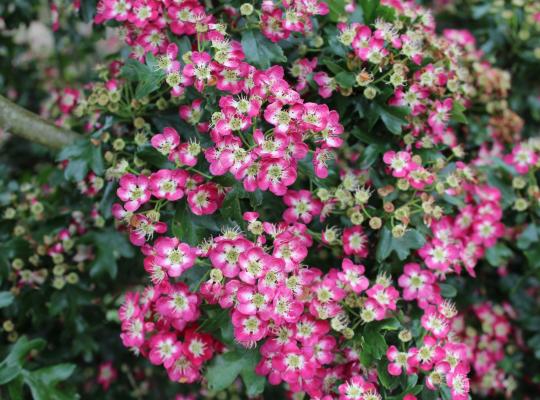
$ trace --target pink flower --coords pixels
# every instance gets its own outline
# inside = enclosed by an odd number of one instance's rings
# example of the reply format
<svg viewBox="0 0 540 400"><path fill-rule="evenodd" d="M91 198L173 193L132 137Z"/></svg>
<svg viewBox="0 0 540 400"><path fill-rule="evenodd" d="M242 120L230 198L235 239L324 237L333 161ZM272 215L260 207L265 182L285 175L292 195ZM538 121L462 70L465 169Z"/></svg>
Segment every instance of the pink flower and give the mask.
<svg viewBox="0 0 540 400"><path fill-rule="evenodd" d="M539 155L532 149L528 145L523 143L520 143L513 147L511 154L505 156L504 159L505 162L513 166L518 173L522 175L528 173L529 169L537 164L539 159Z"/></svg>
<svg viewBox="0 0 540 400"><path fill-rule="evenodd" d="M395 376L401 375L403 369L406 371L408 375L412 374L414 370L409 362L410 355L406 352L401 352L392 344L388 349L386 355L389 362L387 369L390 375Z"/></svg>
<svg viewBox="0 0 540 400"><path fill-rule="evenodd" d="M246 315L234 310L232 314L232 322L234 329L234 335L236 340L248 347L266 336L268 329L268 324L256 315Z"/></svg>
<svg viewBox="0 0 540 400"><path fill-rule="evenodd" d="M346 255L356 255L362 257L366 257L368 253L367 237L363 231L362 226L355 226L343 229L343 235L342 239L343 243L343 248Z"/></svg>
<svg viewBox="0 0 540 400"><path fill-rule="evenodd" d="M443 101L435 100L435 110L429 114L428 123L432 129L435 134L442 134L445 128L450 117L450 113L453 107L453 102L452 98L448 98Z"/></svg>
<svg viewBox="0 0 540 400"><path fill-rule="evenodd" d="M453 400L465 400L469 398L469 379L467 376L469 369L461 362L454 370L449 372L446 378L447 383L450 389Z"/></svg>
<svg viewBox="0 0 540 400"><path fill-rule="evenodd" d="M114 382L117 378L118 374L111 361L100 363L98 371L97 381L102 387L104 391L108 390L112 382Z"/></svg>
<svg viewBox="0 0 540 400"><path fill-rule="evenodd" d="M212 214L216 211L223 201L224 195L218 191L217 186L213 183L210 182L199 186L189 191L187 199L190 210L196 215L203 215Z"/></svg>
<svg viewBox="0 0 540 400"><path fill-rule="evenodd" d="M420 264L412 263L408 263L404 265L404 273L399 277L398 282L399 286L403 288L403 299L409 301L416 299L430 298L432 290L432 285L435 281L435 276L430 272L426 270L421 270Z"/></svg>
<svg viewBox="0 0 540 400"><path fill-rule="evenodd" d="M211 336L207 334L198 332L193 327L185 330L183 348L185 354L191 362L198 366L202 365L206 361L210 360L212 358L214 351L214 345Z"/></svg>
<svg viewBox="0 0 540 400"><path fill-rule="evenodd" d="M285 345L281 352L274 357L272 361L272 365L280 374L282 380L290 384L297 384L300 379L308 379L314 376L316 367L316 364L312 357L312 349L305 347L301 349L294 343L289 344Z"/></svg>
<svg viewBox="0 0 540 400"><path fill-rule="evenodd" d="M363 400L366 393L370 391L375 390L375 386L371 382L366 382L362 376L358 375L354 375L354 376L339 386L338 390L340 395L339 400Z"/></svg>
<svg viewBox="0 0 540 400"><path fill-rule="evenodd" d="M230 278L236 277L240 271L240 256L243 254L253 246L250 242L244 239L240 239L236 240L224 240L219 242L209 253L209 258L214 268L220 269L225 277Z"/></svg>
<svg viewBox="0 0 540 400"><path fill-rule="evenodd" d="M150 181L149 186L153 196L159 199L163 199L164 198L170 201L174 201L178 200L184 196L184 190L188 174L182 170L173 170L161 169L151 175L149 179Z"/></svg>
<svg viewBox="0 0 540 400"><path fill-rule="evenodd" d="M117 194L120 199L125 202L124 207L127 211L135 211L142 205L149 201L151 196L151 193L149 189L149 178L143 175L136 176L132 174L125 174L119 181L120 186L117 190Z"/></svg>
<svg viewBox="0 0 540 400"><path fill-rule="evenodd" d="M150 350L148 358L152 364L157 365L163 364L165 368L169 368L176 360L181 353L182 350L181 343L177 341L176 335L173 333L159 333L151 338L149 342Z"/></svg>
<svg viewBox="0 0 540 400"><path fill-rule="evenodd" d="M177 148L180 143L180 138L177 132L174 128L167 127L163 129L163 133L157 134L152 137L151 142L152 146L165 156L169 156L173 150Z"/></svg>
<svg viewBox="0 0 540 400"><path fill-rule="evenodd" d="M412 168L411 159L410 153L403 151L397 152L391 151L387 151L383 157L384 162L389 165L392 170L392 174L394 177L401 178L405 177Z"/></svg>
<svg viewBox="0 0 540 400"><path fill-rule="evenodd" d="M156 303L156 310L164 316L188 322L196 320L200 313L198 309L199 300L196 294L189 292L188 287L184 283L178 282L167 291L164 296L159 298Z"/></svg>
<svg viewBox="0 0 540 400"><path fill-rule="evenodd" d="M338 277L343 284L351 288L354 293L358 294L366 290L369 285L369 280L363 275L365 271L365 267L362 265L355 265L349 258L345 258L342 263L342 272L338 272Z"/></svg>
<svg viewBox="0 0 540 400"><path fill-rule="evenodd" d="M130 224L130 239L131 243L137 246L141 246L146 243L146 241L152 238L155 233L164 233L167 229L167 225L163 222L159 221L155 222L151 220L143 214L136 214L131 217Z"/></svg>
<svg viewBox="0 0 540 400"><path fill-rule="evenodd" d="M312 195L310 191L304 190L298 191L288 190L284 196L283 201L289 208L284 213L283 218L286 222L291 223L300 220L304 223L308 224L314 216L319 214L322 208L322 203Z"/></svg>
<svg viewBox="0 0 540 400"><path fill-rule="evenodd" d="M287 187L293 184L296 180L297 175L296 166L291 162L284 159L271 159L269 160L263 160L260 171L258 175L258 188L264 191L269 190L277 196L282 196L287 192Z"/></svg>
<svg viewBox="0 0 540 400"><path fill-rule="evenodd" d="M177 238L160 237L155 242L154 246L157 262L165 268L170 277L176 277L181 276L184 271L190 268L194 265L196 258L196 249L191 248L188 244L179 242Z"/></svg>

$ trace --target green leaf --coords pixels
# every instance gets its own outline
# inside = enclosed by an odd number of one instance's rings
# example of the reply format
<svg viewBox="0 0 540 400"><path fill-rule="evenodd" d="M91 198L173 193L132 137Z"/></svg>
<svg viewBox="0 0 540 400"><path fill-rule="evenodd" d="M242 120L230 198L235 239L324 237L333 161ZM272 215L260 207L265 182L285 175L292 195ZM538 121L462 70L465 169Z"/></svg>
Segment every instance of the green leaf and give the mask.
<svg viewBox="0 0 540 400"><path fill-rule="evenodd" d="M425 243L425 237L416 230L410 229L400 238L395 238L393 237L389 228L385 226L381 230L379 241L376 250L376 257L378 261L383 261L389 256L392 251L396 253L399 259L403 261L407 258L411 250L415 250L421 248Z"/></svg>
<svg viewBox="0 0 540 400"><path fill-rule="evenodd" d="M355 86L356 82L356 78L354 74L350 72L346 71L343 71L339 73L335 76L336 83L337 82L341 87L346 88L351 88Z"/></svg>
<svg viewBox="0 0 540 400"><path fill-rule="evenodd" d="M158 90L165 78L165 73L157 67L157 60L150 52L147 56L145 64L133 59L127 59L121 70L121 76L132 82L137 83L135 94L135 98L140 99Z"/></svg>
<svg viewBox="0 0 540 400"><path fill-rule="evenodd" d="M67 180L82 181L90 169L98 175L102 175L104 172L104 163L102 155L102 151L100 146L95 146L88 138L84 138L64 148L59 154L57 158L58 161L68 160L69 162L64 171L64 175Z"/></svg>
<svg viewBox="0 0 540 400"><path fill-rule="evenodd" d="M388 347L385 340L383 335L379 331L378 327L374 325L367 324L364 329L362 337L363 343L362 350L368 352L371 357L376 360L380 360L386 353Z"/></svg>
<svg viewBox="0 0 540 400"><path fill-rule="evenodd" d="M390 254L392 250L392 241L393 239L390 231L387 227L383 227L380 232L380 237L376 249L376 257L378 261L385 260Z"/></svg>
<svg viewBox="0 0 540 400"><path fill-rule="evenodd" d="M88 23L92 21L94 17L97 7L97 0L82 0L80 8L83 21Z"/></svg>
<svg viewBox="0 0 540 400"><path fill-rule="evenodd" d="M362 9L363 15L363 19L364 23L369 25L370 24L375 21L376 17L376 11L380 4L380 0L361 0L360 5Z"/></svg>
<svg viewBox="0 0 540 400"><path fill-rule="evenodd" d="M116 277L118 268L117 263L117 259L121 257L130 258L134 256L134 250L126 236L112 228L109 228L102 231L94 231L84 236L83 241L92 243L97 247L96 256L90 266L90 276L94 278L103 276L108 274L112 280Z"/></svg>
<svg viewBox="0 0 540 400"><path fill-rule="evenodd" d="M443 283L439 284L441 291L441 295L446 298L452 298L456 297L457 293L457 291L455 287L449 284L446 284Z"/></svg>
<svg viewBox="0 0 540 400"><path fill-rule="evenodd" d="M255 372L255 368L260 359L260 355L258 351L249 351L245 358L245 364L240 374L243 382L245 386L247 396L251 398L260 394L264 392L265 384L266 380L264 376L260 376Z"/></svg>
<svg viewBox="0 0 540 400"><path fill-rule="evenodd" d="M338 22L339 18L345 14L345 9L346 1L344 0L328 0L327 3L329 8L329 12L328 16L331 21L334 22Z"/></svg>
<svg viewBox="0 0 540 400"><path fill-rule="evenodd" d="M425 237L417 231L411 229L406 232L404 236L400 238L394 238L392 248L397 254L400 260L405 260L409 255L411 250L415 250L421 248L425 243Z"/></svg>
<svg viewBox="0 0 540 400"><path fill-rule="evenodd" d="M20 375L21 371L21 367L17 365L13 365L9 366L6 364L0 364L0 385L4 385L10 382L15 379Z"/></svg>
<svg viewBox="0 0 540 400"><path fill-rule="evenodd" d="M205 376L208 382L208 388L213 391L220 391L229 387L236 379L239 376L245 365L245 360L242 353L231 351L220 355L216 356L207 369Z"/></svg>
<svg viewBox="0 0 540 400"><path fill-rule="evenodd" d="M522 233L518 236L517 241L517 247L522 250L526 250L533 244L538 243L538 229L535 224L529 224Z"/></svg>
<svg viewBox="0 0 540 400"><path fill-rule="evenodd" d="M499 242L494 246L488 248L485 254L486 259L491 265L495 267L499 267L503 265L512 257L513 253L511 249L507 247L504 243ZM518 239L518 248L519 246L519 237Z"/></svg>
<svg viewBox="0 0 540 400"><path fill-rule="evenodd" d="M25 372L24 375L24 382L29 386L32 396L34 400L74 400L80 398L76 394L68 390L63 390L55 387L57 383L50 384L45 381L41 379L41 376L35 373L31 372Z"/></svg>
<svg viewBox="0 0 540 400"><path fill-rule="evenodd" d="M462 104L456 101L454 101L453 106L451 113L451 119L456 122L464 124L467 124L468 122L467 118L464 112L466 109Z"/></svg>
<svg viewBox="0 0 540 400"><path fill-rule="evenodd" d="M240 195L245 192L242 187L236 184L226 195L223 201L222 205L219 210L221 215L226 219L236 223L240 227L244 226L240 204Z"/></svg>
<svg viewBox="0 0 540 400"><path fill-rule="evenodd" d="M382 107L379 107L379 113L382 120L385 125L390 132L397 135L402 133L402 126L408 123L406 116L409 115L410 111L408 107L401 107L386 106Z"/></svg>
<svg viewBox="0 0 540 400"><path fill-rule="evenodd" d="M32 374L35 378L48 385L54 385L59 382L67 380L72 374L76 368L75 364L64 363L42 368L32 372Z"/></svg>
<svg viewBox="0 0 540 400"><path fill-rule="evenodd" d="M175 236L181 241L187 243L192 246L197 246L204 237L205 235L205 228L195 224L194 220L195 216L193 216L185 202L180 202L178 204L173 222L172 231Z"/></svg>
<svg viewBox="0 0 540 400"><path fill-rule="evenodd" d="M11 400L23 400L23 389L24 381L22 375L20 375L13 380L9 382L7 386L9 394Z"/></svg>
<svg viewBox="0 0 540 400"><path fill-rule="evenodd" d="M13 303L14 297L12 293L8 291L2 291L4 292L0 292L0 308L3 308L8 306Z"/></svg>
<svg viewBox="0 0 540 400"><path fill-rule="evenodd" d="M398 384L398 380L395 379L389 374L387 368L388 364L389 363L385 360L380 362L377 365L377 374L379 382L381 382L382 386L387 389L391 390L395 388Z"/></svg>
<svg viewBox="0 0 540 400"><path fill-rule="evenodd" d="M383 150L383 146L376 144L371 144L365 148L362 153L358 161L359 165L359 168L364 169L368 168L376 162Z"/></svg>
<svg viewBox="0 0 540 400"><path fill-rule="evenodd" d="M78 182L83 180L88 172L88 161L81 159L73 159L75 160L70 160L67 166L64 171L64 175L67 181L76 181Z"/></svg>
<svg viewBox="0 0 540 400"><path fill-rule="evenodd" d="M502 195L501 200L504 209L508 208L514 204L516 196L514 191L510 185L506 183L500 178L497 176L493 170L488 170L490 171L486 171L487 181L490 186L494 186L500 190Z"/></svg>
<svg viewBox="0 0 540 400"><path fill-rule="evenodd" d="M236 380L238 376L242 377L248 396L255 396L263 392L265 383L265 378L257 375L254 371L260 357L259 352L255 349L249 349L239 348L239 349L227 352L214 358L205 375L208 382L209 389L216 392L228 388Z"/></svg>
<svg viewBox="0 0 540 400"><path fill-rule="evenodd" d="M242 33L241 44L246 57L246 61L261 69L266 69L275 64L278 63L286 62L287 60L281 47L275 43L270 42L267 38L265 38L259 30L250 30Z"/></svg>
<svg viewBox="0 0 540 400"><path fill-rule="evenodd" d="M2 363L11 366L15 365L22 366L24 360L29 353L33 350L39 350L43 349L46 343L44 339L34 339L29 341L26 336L22 336L12 347L8 355Z"/></svg>

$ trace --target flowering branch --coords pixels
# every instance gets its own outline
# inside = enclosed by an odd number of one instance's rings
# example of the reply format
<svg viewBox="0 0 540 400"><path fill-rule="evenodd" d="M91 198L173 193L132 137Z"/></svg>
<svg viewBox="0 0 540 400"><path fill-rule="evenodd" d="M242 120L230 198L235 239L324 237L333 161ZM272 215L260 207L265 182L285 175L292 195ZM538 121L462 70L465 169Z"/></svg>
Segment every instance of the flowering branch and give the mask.
<svg viewBox="0 0 540 400"><path fill-rule="evenodd" d="M0 127L7 130L13 134L54 149L61 148L73 142L78 136L75 132L59 127L41 118L37 115L17 105L4 97L0 95Z"/></svg>

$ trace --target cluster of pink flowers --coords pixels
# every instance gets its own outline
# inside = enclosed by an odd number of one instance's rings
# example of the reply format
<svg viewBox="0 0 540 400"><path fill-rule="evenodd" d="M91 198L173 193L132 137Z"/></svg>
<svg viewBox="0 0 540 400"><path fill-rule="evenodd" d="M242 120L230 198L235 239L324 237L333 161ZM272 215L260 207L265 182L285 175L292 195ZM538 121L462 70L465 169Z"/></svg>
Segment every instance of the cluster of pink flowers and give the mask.
<svg viewBox="0 0 540 400"><path fill-rule="evenodd" d="M141 246L156 233L160 234L166 232L166 224L157 220L153 220L142 212L135 213L140 207L149 202L152 198L165 201L176 201L185 197L192 213L198 215L211 214L215 212L221 204L225 195L224 189L212 182L204 182L204 178L198 174L190 174L184 170L177 169L173 170L161 169L149 176L128 174L124 175L120 180L120 186L117 191L117 195L125 204L113 204L113 215L118 219L129 223L130 239L133 244Z"/></svg>
<svg viewBox="0 0 540 400"><path fill-rule="evenodd" d="M516 313L509 304L496 305L490 302L474 304L471 311L472 319L466 314L459 315L453 322L452 331L466 347L466 351L462 355L462 359L468 360L474 373L471 385L475 392L485 396L495 396L499 394L510 396L515 388L516 382L499 364L507 354L507 346L524 346L518 330L512 326L512 320L516 318Z"/></svg>
<svg viewBox="0 0 540 400"><path fill-rule="evenodd" d="M335 77L318 69L318 58L296 58L290 73L297 81L290 85L282 65L259 70L247 62L241 43L228 37L222 25L198 2L100 0L96 21L116 20L124 26L135 58L144 62L153 53L170 89L171 101L182 100L177 114L202 140L185 140L170 126L150 138L151 146L175 167L139 172L130 169L120 179L117 194L123 204L114 204L113 215L127 224L131 240L145 256L144 266L153 284L141 294L130 293L120 312L123 343L167 370L171 380L190 383L200 380L202 367L215 355L229 350L204 330L205 306L228 311L236 343L249 348L257 347L262 357L255 371L273 384L285 383L292 393L304 392L315 398L351 400L380 400L379 375L361 363L362 346L351 340L357 326L399 316L398 302L413 302L420 308L419 321L424 333L390 346L387 351L388 373L393 376L420 374L431 391L448 386L454 400L468 399L470 370L467 344L457 343L451 333L458 311L442 296L441 281L465 268L473 277L476 264L504 233L501 191L480 181L471 165L445 157L446 150L461 159L463 152L451 122L453 113L471 105L468 71L458 61L461 48L474 53L474 43L462 32L447 32L446 39L435 36L432 20L410 2L384 1L414 21L413 28L377 19L373 28L357 23L338 23L340 42L351 49L349 71L369 101L379 94L378 81L390 88L385 104L377 102L385 125L396 106L409 108L402 135L389 127L399 140L399 148L384 146L380 173L388 175L380 186L367 170L358 170L359 152L338 151L347 137L336 110L302 99L314 81L321 97L330 97L339 86ZM270 222L252 210L243 214L245 233L231 228L194 246L165 235L168 227L160 212L170 204L185 198L192 215L214 215L232 189L215 183L224 174L231 174L247 192L268 191L280 198L285 210ZM397 242L423 222L430 232L400 270L396 285L387 274L375 274L360 263L373 255L371 240L382 227ZM311 16L327 14L327 7L316 1L285 1L279 6L265 0L261 12L262 32L274 42L310 28ZM328 178L327 162L338 154L339 187L306 190L297 184L299 161L311 158L316 178ZM538 162L538 155L523 144L504 160L523 173ZM338 268L306 266L311 252L325 249L343 264ZM180 56L171 34L190 36L192 50ZM440 197L452 197L448 204L463 203L457 212L445 216ZM205 275L197 285L187 286L187 276L199 268ZM439 159L421 158L422 150L437 148ZM445 54L437 62L422 64L431 51ZM115 77L105 84L107 90L119 90ZM341 94L350 95L353 89L340 87ZM342 225L320 227L330 220ZM382 199L382 210L371 205ZM420 222L412 221L414 214L420 213ZM410 321L398 321L403 330ZM368 205L374 191L379 197ZM369 217L369 228L362 223Z"/></svg>
<svg viewBox="0 0 540 400"><path fill-rule="evenodd" d="M412 152L402 151L397 152L389 151L384 154L383 160L388 166L392 175L397 178L404 179L408 181L411 187L418 190L424 190L426 186L431 185L435 179L435 175L429 171L419 163L415 162L411 153Z"/></svg>
<svg viewBox="0 0 540 400"><path fill-rule="evenodd" d="M260 352L263 357L257 368L257 372L267 376L272 385L286 381L293 392L306 391L316 397L333 389L325 381L361 372L357 354L350 348L347 365L338 365L334 354L339 339L330 334L332 318L344 318L341 302L349 291L358 294L366 292L365 319L380 320L396 309L398 291L385 282L377 283L370 288L362 267L345 258L342 271L334 269L326 274L315 268L300 268L313 242L304 225L299 223L262 224L262 225L264 232L256 236L255 242L233 231L215 238L204 250L192 248L172 238L158 238L152 247L146 247L145 266L151 275L154 286L146 289L140 299L138 294L130 294L120 312L124 344L148 356L152 363L165 365L171 379L192 382L200 377L200 365L223 347L209 336L192 329L200 315L201 300L230 310L235 340L249 348L262 341ZM199 292L193 292L183 283L170 283L168 278L178 277L195 263L195 255L209 260L212 266L209 279L201 284ZM247 213L245 217L252 229L259 224L256 213ZM263 247L271 237L273 245L272 254L268 254ZM178 340L179 335L184 336L184 343Z"/></svg>
<svg viewBox="0 0 540 400"><path fill-rule="evenodd" d="M211 115L211 122L201 122L201 99L196 99L191 106L180 106L179 115L202 132L208 131L214 145L204 150L204 156L210 164L210 172L215 176L230 173L243 184L246 191L269 190L280 196L297 180L297 164L311 152L313 165L317 176L324 177L328 174L326 164L333 156L331 149L341 146L342 140L339 136L343 131L337 113L324 105L304 102L300 95L285 81L283 68L277 65L263 72L243 61L245 57L240 43L227 37L220 25L213 23L213 17L205 14L204 8L196 2L187 2L177 5L166 2L138 3L121 0L101 1L96 22L113 19L124 22L129 31L127 36L138 58L150 53L159 56L158 65L164 71L173 96L182 95L187 87L193 86L197 91L203 93L214 87L223 92L219 101L219 110ZM178 165L193 167L197 164L197 155L202 150L198 142L180 143L179 135L169 128L152 139L152 144ZM178 61L178 46L168 41L165 32L167 27L176 35L195 35L197 24L204 24L205 31L197 35L198 47L209 50L192 51L183 62ZM297 2L287 5L291 12L312 15L322 6L315 2ZM148 200L146 195L127 206L132 209ZM164 18L166 7L170 5L168 12L169 19ZM201 213L209 212L202 207Z"/></svg>
<svg viewBox="0 0 540 400"><path fill-rule="evenodd" d="M462 265L471 276L475 276L474 268L479 260L483 257L485 250L495 245L498 239L504 235L505 228L501 221L503 213L501 203L501 193L497 188L486 185L466 185L459 189L463 189L465 204L456 216L446 216L436 221L432 221L430 226L433 236L418 252L428 268L432 270L438 275L444 276L448 273L455 272L460 273Z"/></svg>
<svg viewBox="0 0 540 400"><path fill-rule="evenodd" d="M119 312L122 328L121 338L125 346L148 358L153 365L163 365L172 381L190 383L200 379L201 368L205 362L211 359L214 353L222 348L210 335L200 332L195 322L200 315L200 298L197 294L190 292L189 288L183 283L171 283L164 281L159 285L148 287L140 297L138 293L128 293L125 302Z"/></svg>
<svg viewBox="0 0 540 400"><path fill-rule="evenodd" d="M260 21L261 25L261 32L269 39L274 42L286 39L293 33L298 33L305 34L313 30L313 26L311 18L317 15L325 15L329 13L329 8L327 4L318 0L300 0L284 1L280 4L270 0L266 0L262 2Z"/></svg>

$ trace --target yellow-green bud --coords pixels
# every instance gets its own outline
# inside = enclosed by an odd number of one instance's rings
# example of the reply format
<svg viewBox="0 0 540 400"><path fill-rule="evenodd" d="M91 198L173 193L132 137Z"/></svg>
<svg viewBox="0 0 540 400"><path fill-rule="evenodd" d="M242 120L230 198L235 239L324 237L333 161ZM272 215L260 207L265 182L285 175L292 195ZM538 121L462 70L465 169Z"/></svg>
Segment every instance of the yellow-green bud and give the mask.
<svg viewBox="0 0 540 400"><path fill-rule="evenodd" d="M371 100L375 98L377 94L377 90L376 88L372 86L369 86L365 88L363 93L365 97L369 100Z"/></svg>
<svg viewBox="0 0 540 400"><path fill-rule="evenodd" d="M377 217L374 217L369 220L369 224L370 228L376 230L380 229L382 225L382 222L381 218Z"/></svg>
<svg viewBox="0 0 540 400"><path fill-rule="evenodd" d="M14 329L14 325L12 321L10 320L5 320L2 325L4 331L8 332L8 333L13 331Z"/></svg>
<svg viewBox="0 0 540 400"><path fill-rule="evenodd" d="M13 269L18 270L22 269L24 266L24 262L22 259L18 258L17 258L13 260L11 264Z"/></svg>
<svg viewBox="0 0 540 400"><path fill-rule="evenodd" d="M10 207L4 211L4 218L7 219L14 219L16 215L16 211L14 208Z"/></svg>
<svg viewBox="0 0 540 400"><path fill-rule="evenodd" d="M518 189L522 189L526 187L527 182L523 177L519 176L513 178L512 183L513 188Z"/></svg>
<svg viewBox="0 0 540 400"><path fill-rule="evenodd" d="M406 227L400 223L392 228L392 236L395 238L399 238L403 237L406 231Z"/></svg>
<svg viewBox="0 0 540 400"><path fill-rule="evenodd" d="M118 138L114 140L112 144L115 151L122 151L125 147L126 144L124 140L120 138Z"/></svg>
<svg viewBox="0 0 540 400"><path fill-rule="evenodd" d="M78 273L72 272L65 277L67 283L71 284L75 284L78 283L79 279Z"/></svg>
<svg viewBox="0 0 540 400"><path fill-rule="evenodd" d="M403 342L409 342L411 339L412 341L412 335L411 331L407 329L404 329L400 331L398 335L399 340Z"/></svg>
<svg viewBox="0 0 540 400"><path fill-rule="evenodd" d="M517 211L522 212L520 211L524 211L529 207L529 203L526 199L522 198L517 198L514 203L514 204L513 208Z"/></svg>

